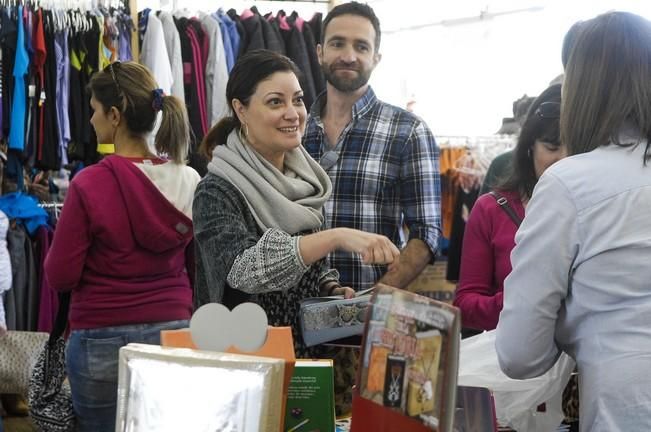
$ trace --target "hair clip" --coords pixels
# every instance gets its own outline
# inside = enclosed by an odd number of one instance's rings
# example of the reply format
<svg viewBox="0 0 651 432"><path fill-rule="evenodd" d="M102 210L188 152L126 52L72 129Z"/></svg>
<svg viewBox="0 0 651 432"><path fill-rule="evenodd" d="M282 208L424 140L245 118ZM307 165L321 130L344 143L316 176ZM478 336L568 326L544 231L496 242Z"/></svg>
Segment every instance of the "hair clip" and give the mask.
<svg viewBox="0 0 651 432"><path fill-rule="evenodd" d="M162 89L158 88L153 90L152 91L153 99L152 103L152 107L155 112L161 111L163 107L163 100L165 96L164 92Z"/></svg>

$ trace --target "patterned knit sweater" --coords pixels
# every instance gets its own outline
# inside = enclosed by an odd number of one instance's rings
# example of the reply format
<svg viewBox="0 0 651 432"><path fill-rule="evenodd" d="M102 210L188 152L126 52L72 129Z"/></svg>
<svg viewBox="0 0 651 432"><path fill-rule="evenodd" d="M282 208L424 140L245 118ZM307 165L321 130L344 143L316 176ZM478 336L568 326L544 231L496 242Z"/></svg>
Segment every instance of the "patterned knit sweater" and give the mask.
<svg viewBox="0 0 651 432"><path fill-rule="evenodd" d="M298 253L298 236L305 233L286 233L278 229L272 229L262 232L255 220L243 195L229 182L209 172L197 186L193 207L193 218L196 260L195 307L212 302L222 303L230 308L247 301L258 303L267 313L270 325L292 327L297 358L310 358L314 353L305 347L299 325L299 307L301 299L320 296L320 286L326 282L337 279L337 272L328 269L325 258L305 267Z"/></svg>

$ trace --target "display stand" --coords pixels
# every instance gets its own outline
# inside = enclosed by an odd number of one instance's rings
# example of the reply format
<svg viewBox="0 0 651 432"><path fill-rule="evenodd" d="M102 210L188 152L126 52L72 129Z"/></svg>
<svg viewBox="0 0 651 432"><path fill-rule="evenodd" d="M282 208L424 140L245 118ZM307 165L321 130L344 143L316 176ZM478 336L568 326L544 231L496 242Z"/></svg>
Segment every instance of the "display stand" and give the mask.
<svg viewBox="0 0 651 432"><path fill-rule="evenodd" d="M267 339L263 346L258 350L254 352L245 352L233 347L228 348L226 352L234 354L243 354L253 356L277 358L285 360L285 365L283 387L283 391L282 412L284 412L288 391L296 360L293 345L293 339L290 327L273 327L269 326L267 334ZM161 332L161 345L169 347L198 349L194 342L189 329L183 329L179 330L169 330Z"/></svg>

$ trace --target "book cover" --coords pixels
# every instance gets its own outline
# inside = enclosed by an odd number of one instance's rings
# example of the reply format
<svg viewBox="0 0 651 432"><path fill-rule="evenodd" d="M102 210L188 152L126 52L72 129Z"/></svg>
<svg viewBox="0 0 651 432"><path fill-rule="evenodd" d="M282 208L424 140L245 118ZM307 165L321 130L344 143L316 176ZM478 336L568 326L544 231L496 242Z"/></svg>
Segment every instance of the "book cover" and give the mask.
<svg viewBox="0 0 651 432"><path fill-rule="evenodd" d="M297 360L291 380L287 399L284 432L331 432L335 431L334 384L333 364L331 360Z"/></svg>
<svg viewBox="0 0 651 432"><path fill-rule="evenodd" d="M456 399L456 383L458 371L458 364L460 321L458 308L405 291L382 285L377 285L372 299L365 328L358 379L353 404L352 432L405 430L446 432L452 430Z"/></svg>

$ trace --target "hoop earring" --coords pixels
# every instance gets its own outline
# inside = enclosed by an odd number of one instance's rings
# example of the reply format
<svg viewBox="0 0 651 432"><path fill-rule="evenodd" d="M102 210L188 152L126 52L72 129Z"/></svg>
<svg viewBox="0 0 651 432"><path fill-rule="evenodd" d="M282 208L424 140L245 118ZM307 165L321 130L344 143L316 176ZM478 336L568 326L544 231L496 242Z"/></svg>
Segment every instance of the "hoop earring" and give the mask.
<svg viewBox="0 0 651 432"><path fill-rule="evenodd" d="M239 135L240 139L244 144L244 142L248 142L248 137L249 133L248 126L246 123L242 123L239 129ZM246 129L244 132L243 129Z"/></svg>

